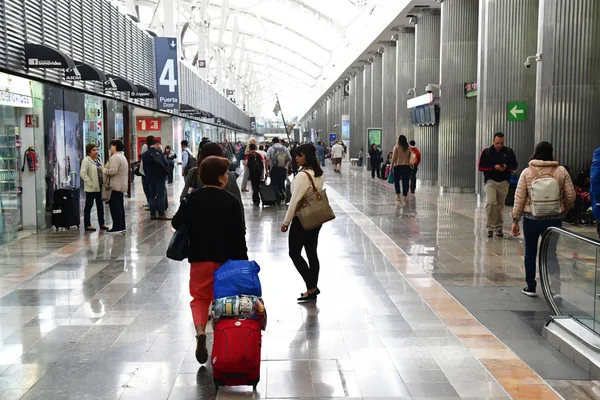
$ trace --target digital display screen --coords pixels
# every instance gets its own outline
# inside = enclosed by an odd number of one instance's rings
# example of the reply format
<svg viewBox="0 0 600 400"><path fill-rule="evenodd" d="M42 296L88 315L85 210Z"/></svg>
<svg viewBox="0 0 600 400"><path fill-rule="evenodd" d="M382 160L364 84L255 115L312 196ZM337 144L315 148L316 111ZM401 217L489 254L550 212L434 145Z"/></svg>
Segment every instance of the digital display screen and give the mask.
<svg viewBox="0 0 600 400"><path fill-rule="evenodd" d="M424 108L423 106L424 112L424 123L429 124L431 123L430 107L429 106L425 106Z"/></svg>
<svg viewBox="0 0 600 400"><path fill-rule="evenodd" d="M432 104L418 107L411 109L411 121L413 125L423 126L428 125L436 125L437 121L436 106Z"/></svg>

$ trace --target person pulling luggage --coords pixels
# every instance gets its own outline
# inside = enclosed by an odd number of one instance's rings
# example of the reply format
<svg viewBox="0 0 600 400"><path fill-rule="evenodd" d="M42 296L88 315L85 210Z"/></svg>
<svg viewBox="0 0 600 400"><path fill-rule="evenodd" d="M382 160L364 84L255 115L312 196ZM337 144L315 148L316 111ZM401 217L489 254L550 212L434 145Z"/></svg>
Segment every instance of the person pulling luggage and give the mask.
<svg viewBox="0 0 600 400"><path fill-rule="evenodd" d="M189 223L189 243L188 260L191 264L189 290L193 299L190 304L196 332L196 359L203 365L208 359L206 329L209 307L213 299L214 272L224 263L229 260L248 260L244 223L239 201L230 193L224 190L229 180L229 160L223 157L211 156L203 160L199 168L200 178L204 185L201 189L192 192L182 201L178 210L172 221L172 227L177 230Z"/></svg>

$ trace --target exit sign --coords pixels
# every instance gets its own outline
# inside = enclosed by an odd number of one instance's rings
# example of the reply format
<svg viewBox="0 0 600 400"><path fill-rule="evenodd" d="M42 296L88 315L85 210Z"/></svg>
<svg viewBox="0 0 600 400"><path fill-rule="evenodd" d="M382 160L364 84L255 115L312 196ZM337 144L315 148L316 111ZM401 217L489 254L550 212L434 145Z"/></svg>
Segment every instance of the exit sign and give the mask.
<svg viewBox="0 0 600 400"><path fill-rule="evenodd" d="M527 102L509 102L507 105L507 121L527 121Z"/></svg>

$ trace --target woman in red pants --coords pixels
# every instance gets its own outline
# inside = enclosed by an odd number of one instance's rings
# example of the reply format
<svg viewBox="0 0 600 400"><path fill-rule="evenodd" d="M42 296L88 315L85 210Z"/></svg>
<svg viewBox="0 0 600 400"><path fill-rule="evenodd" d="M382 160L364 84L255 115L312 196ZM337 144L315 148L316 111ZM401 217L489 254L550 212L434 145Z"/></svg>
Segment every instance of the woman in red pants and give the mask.
<svg viewBox="0 0 600 400"><path fill-rule="evenodd" d="M192 192L184 199L172 221L173 229L179 229L185 224L189 224L189 236L190 242L188 260L191 264L190 273L190 293L193 299L190 303L196 332L196 358L202 365L208 361L208 351L206 345L206 327L209 307L213 297L213 273L227 260L248 260L243 217L238 199L223 189L228 183L229 160L223 157L211 156L202 161L199 172L201 181L205 184L202 188Z"/></svg>

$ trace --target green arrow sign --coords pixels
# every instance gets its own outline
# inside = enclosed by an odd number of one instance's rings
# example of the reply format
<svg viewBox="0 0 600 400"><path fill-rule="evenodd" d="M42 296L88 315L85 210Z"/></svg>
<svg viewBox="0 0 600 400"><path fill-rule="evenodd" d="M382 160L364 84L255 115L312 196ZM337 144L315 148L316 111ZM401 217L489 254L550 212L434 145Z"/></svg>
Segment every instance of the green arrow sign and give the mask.
<svg viewBox="0 0 600 400"><path fill-rule="evenodd" d="M509 102L507 106L507 121L527 121L527 102Z"/></svg>

